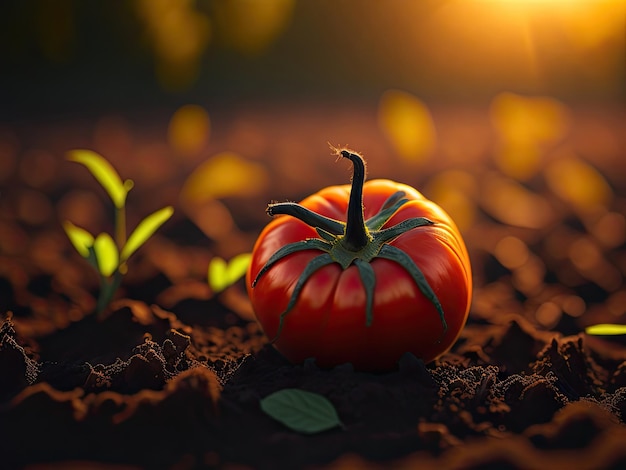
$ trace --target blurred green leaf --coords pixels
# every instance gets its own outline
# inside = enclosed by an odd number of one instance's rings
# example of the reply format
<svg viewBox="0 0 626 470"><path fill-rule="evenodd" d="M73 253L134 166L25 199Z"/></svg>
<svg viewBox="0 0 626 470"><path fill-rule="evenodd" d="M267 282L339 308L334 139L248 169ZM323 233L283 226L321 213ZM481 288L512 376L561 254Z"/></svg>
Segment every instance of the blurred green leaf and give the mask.
<svg viewBox="0 0 626 470"><path fill-rule="evenodd" d="M99 272L105 277L111 276L115 271L119 264L119 255L117 247L111 236L107 233L101 233L96 238L93 246L98 264Z"/></svg>
<svg viewBox="0 0 626 470"><path fill-rule="evenodd" d="M116 207L120 208L124 207L128 192L133 186L132 180L128 180L122 181L119 175L112 165L103 157L95 152L81 149L68 152L67 159L84 165L92 174L109 195Z"/></svg>
<svg viewBox="0 0 626 470"><path fill-rule="evenodd" d="M63 227L70 241L79 254L87 259L90 253L88 249L94 245L94 237L89 232L82 228L75 225L68 221L64 221Z"/></svg>
<svg viewBox="0 0 626 470"><path fill-rule="evenodd" d="M120 258L121 262L125 262L160 226L170 218L174 211L173 207L168 206L155 212L143 219L129 237L121 252Z"/></svg>
<svg viewBox="0 0 626 470"><path fill-rule="evenodd" d="M626 325L620 324L597 324L587 327L585 330L586 333L590 335L626 335Z"/></svg>
<svg viewBox="0 0 626 470"><path fill-rule="evenodd" d="M251 257L251 253L243 253L232 258L228 263L223 259L219 257L213 257L208 268L208 281L213 292L217 293L222 291L233 284L243 276L246 272L250 263Z"/></svg>
<svg viewBox="0 0 626 470"><path fill-rule="evenodd" d="M342 424L332 403L322 395L298 389L283 389L268 396L261 400L260 405L262 410L270 416L295 431L307 434L313 434L334 428Z"/></svg>

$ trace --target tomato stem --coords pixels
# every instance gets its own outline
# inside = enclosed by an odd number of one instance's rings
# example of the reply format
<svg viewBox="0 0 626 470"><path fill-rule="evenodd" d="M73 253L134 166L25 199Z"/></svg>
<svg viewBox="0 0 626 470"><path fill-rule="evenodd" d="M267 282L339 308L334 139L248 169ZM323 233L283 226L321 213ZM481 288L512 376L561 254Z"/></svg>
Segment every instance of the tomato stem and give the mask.
<svg viewBox="0 0 626 470"><path fill-rule="evenodd" d="M367 245L372 240L364 220L363 203L363 186L365 179L365 163L362 157L358 154L345 150L340 150L341 157L349 159L353 165L353 173L351 190L347 212L345 234L341 242L346 249L350 251L357 252Z"/></svg>

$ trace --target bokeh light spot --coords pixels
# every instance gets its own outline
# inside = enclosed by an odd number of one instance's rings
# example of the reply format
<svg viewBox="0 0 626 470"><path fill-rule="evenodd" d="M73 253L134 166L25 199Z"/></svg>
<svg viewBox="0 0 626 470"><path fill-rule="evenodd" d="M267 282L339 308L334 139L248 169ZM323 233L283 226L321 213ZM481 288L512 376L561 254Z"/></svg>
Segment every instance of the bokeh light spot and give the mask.
<svg viewBox="0 0 626 470"><path fill-rule="evenodd" d="M546 268L544 263L539 257L531 256L526 263L514 271L512 279L513 284L516 289L528 296L535 296L542 288L544 279L546 272Z"/></svg>
<svg viewBox="0 0 626 470"><path fill-rule="evenodd" d="M597 246L589 239L585 237L581 237L570 246L569 252L572 263L579 269L583 271L591 270L600 264L602 260L602 256Z"/></svg>
<svg viewBox="0 0 626 470"><path fill-rule="evenodd" d="M511 93L503 93L496 96L492 102L490 111L493 124L503 138L515 144L548 142L557 140L563 136L568 126L568 113L564 105L552 98L544 97L526 97Z"/></svg>
<svg viewBox="0 0 626 470"><path fill-rule="evenodd" d="M545 302L540 306L535 313L535 317L538 323L544 327L548 329L555 327L558 322L561 318L562 312L558 305L553 302Z"/></svg>
<svg viewBox="0 0 626 470"><path fill-rule="evenodd" d="M550 162L547 166L544 173L547 184L556 195L580 209L589 209L598 206L606 206L612 198L612 191L606 180L594 167L574 155L564 155Z"/></svg>
<svg viewBox="0 0 626 470"><path fill-rule="evenodd" d="M237 51L249 55L256 55L266 50L287 26L291 18L294 5L294 0L266 0L262 1L250 0L231 0L227 2L214 2L216 27L219 31L220 39Z"/></svg>
<svg viewBox="0 0 626 470"><path fill-rule="evenodd" d="M516 237L512 236L507 236L500 240L496 245L494 253L499 262L508 269L515 269L525 264L529 258L529 251L527 246L523 241Z"/></svg>
<svg viewBox="0 0 626 470"><path fill-rule="evenodd" d="M610 313L616 317L620 317L626 313L626 290L622 289L612 294L607 300L607 308Z"/></svg>
<svg viewBox="0 0 626 470"><path fill-rule="evenodd" d="M544 198L530 191L515 181L492 173L485 178L481 196L483 208L491 215L502 222L510 225L528 228L539 228L547 226L554 217L553 209Z"/></svg>
<svg viewBox="0 0 626 470"><path fill-rule="evenodd" d="M572 263L581 275L587 279L590 280L608 292L614 292L622 286L623 282L623 276L615 266L605 258L597 243L590 237L581 237L570 246L569 255Z"/></svg>
<svg viewBox="0 0 626 470"><path fill-rule="evenodd" d="M592 226L591 230L596 239L602 243L606 248L615 248L622 244L626 241L626 219L623 214L615 212L607 212Z"/></svg>
<svg viewBox="0 0 626 470"><path fill-rule="evenodd" d="M54 183L59 165L59 161L49 152L38 150L32 150L22 154L19 170L20 176L25 183L34 188L41 189L46 189L45 187Z"/></svg>
<svg viewBox="0 0 626 470"><path fill-rule="evenodd" d="M408 93L397 90L389 90L384 93L380 100L378 114L379 125L399 156L411 162L422 163L429 159L436 144L436 132L430 112L424 103L416 97Z"/></svg>
<svg viewBox="0 0 626 470"><path fill-rule="evenodd" d="M575 295L566 295L561 301L561 307L563 311L568 315L575 318L582 316L586 309L586 304L584 300L580 297Z"/></svg>
<svg viewBox="0 0 626 470"><path fill-rule="evenodd" d="M218 198L233 196L254 196L266 188L269 179L266 170L262 165L246 159L235 153L225 152L212 157L197 167L185 182L181 191L181 199L198 202Z"/></svg>
<svg viewBox="0 0 626 470"><path fill-rule="evenodd" d="M18 197L17 206L17 215L19 219L28 224L36 226L45 224L52 216L54 212L53 206L51 202L45 194L39 191L34 190L24 189Z"/></svg>
<svg viewBox="0 0 626 470"><path fill-rule="evenodd" d="M210 131L210 120L208 112L202 107L198 105L185 105L178 109L173 115L170 120L168 130L168 139L171 146L174 150L183 156L192 156L197 154L204 149L209 139Z"/></svg>
<svg viewBox="0 0 626 470"><path fill-rule="evenodd" d="M135 4L139 18L145 23L145 31L155 52L156 60L156 71L161 85L168 89L175 90L185 89L196 80L199 69L201 56L210 42L211 34L211 23L208 17L197 9L196 3L189 0L136 0Z"/></svg>
<svg viewBox="0 0 626 470"><path fill-rule="evenodd" d="M565 106L552 98L542 97L525 97L511 93L502 93L495 97L491 104L490 113L492 123L499 135L500 142L495 155L496 164L504 174L520 180L526 180L536 174L541 167L545 150L548 145L553 144L563 137L569 125L569 115Z"/></svg>
<svg viewBox="0 0 626 470"><path fill-rule="evenodd" d="M425 193L432 200L442 207L453 219L457 226L462 232L470 228L475 221L476 213L476 205L474 201L478 191L477 183L473 175L459 170L450 170L441 173L432 178L425 189Z"/></svg>

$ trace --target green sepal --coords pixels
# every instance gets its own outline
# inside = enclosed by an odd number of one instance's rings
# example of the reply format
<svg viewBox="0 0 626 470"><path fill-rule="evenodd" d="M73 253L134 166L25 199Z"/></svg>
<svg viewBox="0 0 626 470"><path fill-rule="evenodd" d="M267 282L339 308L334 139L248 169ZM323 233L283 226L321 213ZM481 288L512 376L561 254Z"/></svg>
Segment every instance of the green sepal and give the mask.
<svg viewBox="0 0 626 470"><path fill-rule="evenodd" d="M397 211L405 204L410 201L405 198L400 198L406 194L402 191L398 191L388 198L386 202L383 205L380 211L365 222L367 229L371 231L375 231L380 230Z"/></svg>
<svg viewBox="0 0 626 470"><path fill-rule="evenodd" d="M321 238L327 242L331 244L337 243L338 237L329 232L318 227L316 227L316 231L320 237Z"/></svg>
<svg viewBox="0 0 626 470"><path fill-rule="evenodd" d="M376 279L374 270L370 263L357 258L354 262L358 270L366 295L366 326L371 326L373 319L373 302Z"/></svg>
<svg viewBox="0 0 626 470"><path fill-rule="evenodd" d="M434 223L429 219L422 217L417 217L415 218L407 219L391 227L374 233L374 240L379 243L384 244L405 233L415 228L428 225L433 225Z"/></svg>
<svg viewBox="0 0 626 470"><path fill-rule="evenodd" d="M298 279L286 308L280 315L278 331L275 336L271 341L272 343L276 341L282 331L284 324L284 319L295 304L303 287L306 282L315 272L323 267L331 264L335 262L329 253L323 253L310 261L307 265Z"/></svg>
<svg viewBox="0 0 626 470"><path fill-rule="evenodd" d="M401 190L399 190L394 193L387 198L381 207L380 211L383 211L393 206L399 201L406 198L403 197L406 196L406 192Z"/></svg>
<svg viewBox="0 0 626 470"><path fill-rule="evenodd" d="M327 243L319 239L308 239L301 241L292 243L282 247L272 255L258 273L253 281L251 285L254 288L259 280L274 264L290 254L302 251L315 249L324 251L328 251L329 247Z"/></svg>
<svg viewBox="0 0 626 470"><path fill-rule="evenodd" d="M447 329L447 324L445 320L444 312L438 298L426 279L423 273L410 257L410 256L403 251L391 245L385 244L379 252L378 257L394 261L404 268L409 274L420 290L425 296L435 307L439 314L443 329L443 334Z"/></svg>

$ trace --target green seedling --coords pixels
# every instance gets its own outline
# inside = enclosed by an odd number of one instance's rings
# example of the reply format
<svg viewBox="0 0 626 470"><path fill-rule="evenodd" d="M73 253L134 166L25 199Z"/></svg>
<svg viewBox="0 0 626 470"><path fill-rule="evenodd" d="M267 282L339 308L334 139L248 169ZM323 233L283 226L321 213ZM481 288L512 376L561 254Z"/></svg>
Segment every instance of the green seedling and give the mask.
<svg viewBox="0 0 626 470"><path fill-rule="evenodd" d="M620 324L597 324L586 327L585 332L590 335L599 336L609 336L626 335L626 325Z"/></svg>
<svg viewBox="0 0 626 470"><path fill-rule="evenodd" d="M229 287L239 280L246 272L250 263L251 257L251 253L244 253L235 256L228 262L219 257L213 257L209 263L207 276L208 282L213 292L217 294Z"/></svg>
<svg viewBox="0 0 626 470"><path fill-rule="evenodd" d="M162 224L170 218L173 213L173 209L170 205L153 213L142 220L128 237L126 230L126 212L125 205L127 196L134 184L132 180L122 180L111 164L99 154L89 150L73 150L66 155L68 160L83 164L91 173L105 190L111 199L115 208L114 237L107 233L101 233L95 237L83 228L79 227L68 221L63 222L63 227L69 239L79 254L85 258L94 268L100 277L100 290L96 308L96 313L101 316L112 299L127 271L127 261L136 250L147 241Z"/></svg>

